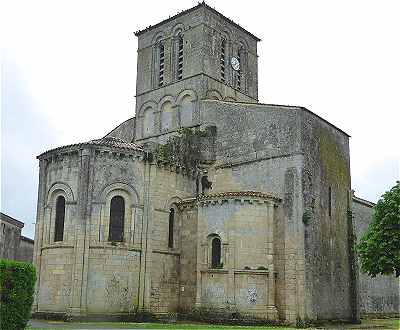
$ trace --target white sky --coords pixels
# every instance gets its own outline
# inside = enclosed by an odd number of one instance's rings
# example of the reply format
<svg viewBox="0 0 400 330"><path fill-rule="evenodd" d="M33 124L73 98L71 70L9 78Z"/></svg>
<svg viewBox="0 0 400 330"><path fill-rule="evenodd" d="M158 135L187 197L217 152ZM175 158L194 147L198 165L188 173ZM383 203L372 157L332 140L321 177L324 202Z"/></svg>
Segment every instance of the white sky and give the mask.
<svg viewBox="0 0 400 330"><path fill-rule="evenodd" d="M35 156L47 149L58 146L101 137L121 122L134 115L135 104L136 62L137 39L132 32L154 24L180 11L196 5L197 1L180 0L168 1L56 1L26 1L11 0L0 2L0 30L2 34L1 173L1 210L26 223L23 233L32 238L36 212L38 166ZM357 1L300 1L296 0L252 1L215 0L206 2L263 40L259 44L259 102L305 106L351 135L351 156L352 184L358 196L375 201L400 178L399 118L400 70L400 2L395 0Z"/></svg>

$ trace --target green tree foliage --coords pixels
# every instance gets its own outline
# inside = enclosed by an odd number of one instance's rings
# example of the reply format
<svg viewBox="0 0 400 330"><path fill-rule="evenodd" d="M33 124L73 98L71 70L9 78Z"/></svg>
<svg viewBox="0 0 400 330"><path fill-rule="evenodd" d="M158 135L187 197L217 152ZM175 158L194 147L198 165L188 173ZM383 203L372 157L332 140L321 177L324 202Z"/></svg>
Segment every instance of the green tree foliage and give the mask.
<svg viewBox="0 0 400 330"><path fill-rule="evenodd" d="M33 301L34 287L36 279L36 274L34 266L30 263L7 260L0 259L0 330L21 330L25 328L30 317L31 308Z"/></svg>
<svg viewBox="0 0 400 330"><path fill-rule="evenodd" d="M374 215L373 222L369 225L368 229L361 239L357 248L361 263L361 267L363 271L374 277L379 274L385 275L394 274L398 277L400 276L400 183L398 180L396 184L390 191L385 193L374 208Z"/></svg>

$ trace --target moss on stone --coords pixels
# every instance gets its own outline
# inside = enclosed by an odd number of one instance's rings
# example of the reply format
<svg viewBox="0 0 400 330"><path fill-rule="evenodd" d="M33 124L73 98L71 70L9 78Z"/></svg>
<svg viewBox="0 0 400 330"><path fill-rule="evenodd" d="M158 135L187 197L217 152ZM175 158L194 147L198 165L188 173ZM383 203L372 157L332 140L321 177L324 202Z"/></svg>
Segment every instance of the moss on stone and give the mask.
<svg viewBox="0 0 400 330"><path fill-rule="evenodd" d="M339 149L337 143L332 136L328 130L324 129L318 129L317 135L319 140L320 156L322 169L325 174L328 181L333 183L337 182L339 186L343 186L347 187L350 182L350 175L349 170L348 161Z"/></svg>
<svg viewBox="0 0 400 330"><path fill-rule="evenodd" d="M155 155L157 160L179 165L184 167L193 169L197 167L201 160L201 138L208 137L210 133L209 130L205 130L189 128L183 128L179 130L177 135L169 138L166 144L160 145L155 149Z"/></svg>

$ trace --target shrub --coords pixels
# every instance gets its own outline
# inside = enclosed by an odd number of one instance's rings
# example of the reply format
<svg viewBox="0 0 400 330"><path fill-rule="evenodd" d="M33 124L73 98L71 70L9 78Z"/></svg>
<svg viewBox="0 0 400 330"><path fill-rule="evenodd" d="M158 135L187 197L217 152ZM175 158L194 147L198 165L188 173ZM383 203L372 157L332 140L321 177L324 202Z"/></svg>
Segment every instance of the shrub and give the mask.
<svg viewBox="0 0 400 330"><path fill-rule="evenodd" d="M7 260L0 259L0 330L20 330L25 328L30 317L31 308L33 301L34 287L36 279L36 274L34 266L30 263Z"/></svg>

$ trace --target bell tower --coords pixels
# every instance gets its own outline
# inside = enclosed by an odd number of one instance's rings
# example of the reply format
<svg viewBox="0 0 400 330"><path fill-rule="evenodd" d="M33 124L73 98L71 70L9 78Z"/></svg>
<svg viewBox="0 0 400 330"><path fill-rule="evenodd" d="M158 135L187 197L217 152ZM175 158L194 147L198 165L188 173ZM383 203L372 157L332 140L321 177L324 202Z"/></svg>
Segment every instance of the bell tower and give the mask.
<svg viewBox="0 0 400 330"><path fill-rule="evenodd" d="M167 19L157 24L146 28L135 33L138 38L138 52L136 98L136 115L137 119L136 140L144 139L172 132L181 127L190 127L200 124L200 114L199 99L215 99L225 101L236 101L254 103L258 102L257 42L261 40L214 9L202 2L196 6Z"/></svg>

